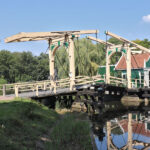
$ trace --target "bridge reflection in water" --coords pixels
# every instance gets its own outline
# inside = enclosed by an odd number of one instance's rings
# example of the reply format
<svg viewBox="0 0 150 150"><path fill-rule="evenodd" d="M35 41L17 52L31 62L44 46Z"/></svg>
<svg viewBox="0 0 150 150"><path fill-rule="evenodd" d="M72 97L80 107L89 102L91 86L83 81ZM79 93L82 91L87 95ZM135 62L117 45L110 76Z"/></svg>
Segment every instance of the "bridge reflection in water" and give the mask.
<svg viewBox="0 0 150 150"><path fill-rule="evenodd" d="M134 104L130 104L128 101L127 105L125 105L120 102L115 102L115 106L112 101L111 103L107 102L109 103L104 103L104 107L101 113L96 115L95 114L90 116L93 125L92 127L95 139L96 147L97 145L98 150L127 150L125 149L131 150L135 150L139 149L146 150L150 150L150 106L149 104L139 103L140 102Z"/></svg>

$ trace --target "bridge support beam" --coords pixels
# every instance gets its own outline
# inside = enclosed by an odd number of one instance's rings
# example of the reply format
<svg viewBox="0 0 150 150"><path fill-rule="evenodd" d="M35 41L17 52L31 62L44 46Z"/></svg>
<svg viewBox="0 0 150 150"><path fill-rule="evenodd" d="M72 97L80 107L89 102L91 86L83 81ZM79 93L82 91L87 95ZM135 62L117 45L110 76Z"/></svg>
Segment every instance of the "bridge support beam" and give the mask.
<svg viewBox="0 0 150 150"><path fill-rule="evenodd" d="M51 90L55 91L53 92L56 93L56 89L55 76L54 62L54 57L53 53L51 49L51 41L49 41L49 63L50 69L49 67L50 75L50 81L51 85L50 86L50 90Z"/></svg>
<svg viewBox="0 0 150 150"><path fill-rule="evenodd" d="M133 149L132 144L133 143L132 138L132 114L130 112L128 115L128 149L131 150Z"/></svg>
<svg viewBox="0 0 150 150"><path fill-rule="evenodd" d="M110 63L110 60L108 52L108 50L107 48L106 55L106 83L109 84L110 84L110 65L109 67Z"/></svg>
<svg viewBox="0 0 150 150"><path fill-rule="evenodd" d="M126 63L127 67L127 87L130 88L131 88L131 50L128 46L127 53Z"/></svg>
<svg viewBox="0 0 150 150"><path fill-rule="evenodd" d="M70 40L69 38L69 56L70 70L69 74L70 78L70 89L71 91L75 89L75 67L74 52L74 42L72 37Z"/></svg>
<svg viewBox="0 0 150 150"><path fill-rule="evenodd" d="M109 150L111 145L111 122L109 120L106 125L107 127L107 149Z"/></svg>

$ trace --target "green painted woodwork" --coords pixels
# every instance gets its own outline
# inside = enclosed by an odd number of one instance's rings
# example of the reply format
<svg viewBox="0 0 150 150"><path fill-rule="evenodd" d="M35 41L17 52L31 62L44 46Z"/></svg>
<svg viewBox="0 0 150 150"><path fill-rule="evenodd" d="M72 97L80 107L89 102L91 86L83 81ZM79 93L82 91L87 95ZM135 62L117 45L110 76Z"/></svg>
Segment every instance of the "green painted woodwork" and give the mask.
<svg viewBox="0 0 150 150"><path fill-rule="evenodd" d="M128 52L124 49L121 50L121 51L126 54Z"/></svg>
<svg viewBox="0 0 150 150"><path fill-rule="evenodd" d="M107 74L106 73L106 67L104 66L100 67L98 69L98 74L103 75ZM111 74L113 71L113 73L117 72L113 69L115 69L115 65L111 65L113 66L110 66L110 70Z"/></svg>
<svg viewBox="0 0 150 150"><path fill-rule="evenodd" d="M68 42L64 42L64 46L68 48L69 44Z"/></svg>
<svg viewBox="0 0 150 150"><path fill-rule="evenodd" d="M135 79L139 79L139 72L141 72L141 74L145 74L144 73L143 69L132 69L131 74L131 78ZM122 73L125 74L126 74L126 70L122 70Z"/></svg>
<svg viewBox="0 0 150 150"><path fill-rule="evenodd" d="M108 51L108 55L110 55L112 52L113 51Z"/></svg>
<svg viewBox="0 0 150 150"><path fill-rule="evenodd" d="M148 61L146 63L146 68L150 68L150 59L148 59Z"/></svg>
<svg viewBox="0 0 150 150"><path fill-rule="evenodd" d="M61 42L59 40L58 42L58 46L60 46Z"/></svg>
<svg viewBox="0 0 150 150"><path fill-rule="evenodd" d="M116 48L116 52L118 52L118 48Z"/></svg>
<svg viewBox="0 0 150 150"><path fill-rule="evenodd" d="M75 38L75 35L72 34L72 38Z"/></svg>
<svg viewBox="0 0 150 150"><path fill-rule="evenodd" d="M148 121L147 125L147 129L150 130L150 123Z"/></svg>
<svg viewBox="0 0 150 150"><path fill-rule="evenodd" d="M53 50L55 46L56 45L51 45L51 51L53 51Z"/></svg>
<svg viewBox="0 0 150 150"><path fill-rule="evenodd" d="M122 74L126 74L126 70L115 70L115 65L111 65L110 68L110 74L111 76L122 77L121 73ZM131 78L134 79L140 79L139 73L142 75L140 76L144 76L144 70L142 69L132 69L131 74ZM104 66L100 67L98 69L98 74L100 74L102 76L106 74L106 67ZM142 79L141 84L139 80L137 80L137 86L139 87L144 86L143 80ZM135 83L135 80L132 80L133 83Z"/></svg>

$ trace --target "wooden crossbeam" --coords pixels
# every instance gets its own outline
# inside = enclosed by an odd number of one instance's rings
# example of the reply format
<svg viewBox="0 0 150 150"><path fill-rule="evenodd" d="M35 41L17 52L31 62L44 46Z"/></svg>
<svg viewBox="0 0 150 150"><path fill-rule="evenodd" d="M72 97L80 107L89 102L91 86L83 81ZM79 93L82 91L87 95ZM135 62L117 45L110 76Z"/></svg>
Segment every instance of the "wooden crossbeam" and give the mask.
<svg viewBox="0 0 150 150"><path fill-rule="evenodd" d="M59 38L52 40L52 42L50 43L55 44L59 41L61 42L65 42L66 38L65 40L65 37L61 37L63 38ZM79 38L81 36L79 35L75 35L75 38ZM68 39L72 38L72 36L68 36L67 39L68 41Z"/></svg>
<svg viewBox="0 0 150 150"><path fill-rule="evenodd" d="M113 37L125 43L130 44L135 47L143 51L150 53L150 49L148 49L142 46L135 43L124 38L115 34L108 31L106 31L105 34Z"/></svg>
<svg viewBox="0 0 150 150"><path fill-rule="evenodd" d="M48 32L22 32L20 33L7 38L5 40L6 43L15 42L21 42L30 41L45 40L51 39L53 40L57 38L61 38L67 35L69 36L70 35L74 35L89 34L96 34L100 32L97 30L81 30L79 31L64 31Z"/></svg>
<svg viewBox="0 0 150 150"><path fill-rule="evenodd" d="M87 37L87 38L94 41L98 42L105 45L108 44L109 46L113 46L115 45L109 42L106 42L100 39L95 38L90 36Z"/></svg>

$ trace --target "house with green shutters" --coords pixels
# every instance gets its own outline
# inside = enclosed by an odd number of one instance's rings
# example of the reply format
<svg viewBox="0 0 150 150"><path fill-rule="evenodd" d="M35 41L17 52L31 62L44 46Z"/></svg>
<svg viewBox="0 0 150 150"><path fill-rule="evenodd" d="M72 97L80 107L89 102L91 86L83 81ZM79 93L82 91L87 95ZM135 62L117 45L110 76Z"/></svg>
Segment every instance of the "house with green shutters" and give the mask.
<svg viewBox="0 0 150 150"><path fill-rule="evenodd" d="M133 87L135 83L136 85L137 83L138 87L143 87L144 85L150 87L150 54L148 53L142 53L140 54L132 54L131 57L131 78L133 79L132 81L132 85ZM123 54L116 65L110 65L110 74L114 76L119 77L126 79L127 77L126 68L127 68L126 64L126 60L124 55ZM105 66L101 66L100 68L99 66L98 73L101 75L105 75L106 71Z"/></svg>

